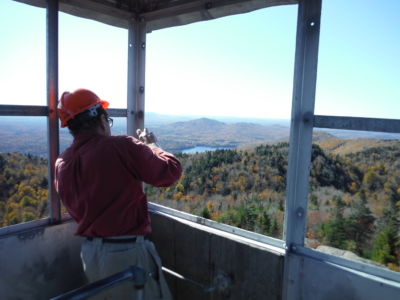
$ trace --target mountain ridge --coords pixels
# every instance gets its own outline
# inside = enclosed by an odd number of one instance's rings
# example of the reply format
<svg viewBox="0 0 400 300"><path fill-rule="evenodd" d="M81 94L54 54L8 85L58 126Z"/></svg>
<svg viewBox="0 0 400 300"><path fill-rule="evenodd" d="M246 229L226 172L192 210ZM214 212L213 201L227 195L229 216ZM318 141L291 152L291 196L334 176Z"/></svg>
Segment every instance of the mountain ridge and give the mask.
<svg viewBox="0 0 400 300"><path fill-rule="evenodd" d="M234 123L224 122L206 117L158 125L154 123L149 128L159 138L159 143L166 151L177 152L198 146L226 148L250 149L262 144L273 144L289 141L290 127L278 122L265 125L254 122L238 122ZM47 156L47 132L46 119L27 118L25 122L20 118L14 119L10 117L0 118L0 152L10 152L29 153L43 157ZM313 134L313 142L330 152L340 155L377 146L388 146L395 143L396 139L382 139L376 138L378 133L371 133L370 138L363 138L368 137L367 133L363 132L362 138L358 135L354 135L355 139L349 139L351 132L345 132L343 137L339 131L316 129ZM61 152L72 142L72 138L66 129L60 129L60 148ZM113 135L123 135L126 131L126 125L121 118L116 118L115 125L112 130ZM387 137L386 133L382 137Z"/></svg>

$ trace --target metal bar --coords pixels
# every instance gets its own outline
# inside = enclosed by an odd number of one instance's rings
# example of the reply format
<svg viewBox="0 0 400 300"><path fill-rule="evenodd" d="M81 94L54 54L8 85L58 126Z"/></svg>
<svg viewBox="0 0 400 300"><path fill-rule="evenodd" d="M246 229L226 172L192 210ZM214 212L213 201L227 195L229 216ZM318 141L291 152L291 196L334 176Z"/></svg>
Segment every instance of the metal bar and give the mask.
<svg viewBox="0 0 400 300"><path fill-rule="evenodd" d="M127 133L132 136L136 136L136 129L143 129L144 125L144 110L145 88L145 59L146 37L146 23L141 21L132 20L129 27L128 63L128 78L127 121Z"/></svg>
<svg viewBox="0 0 400 300"><path fill-rule="evenodd" d="M36 106L14 105L0 105L0 116L47 116L48 114L48 107L46 106Z"/></svg>
<svg viewBox="0 0 400 300"><path fill-rule="evenodd" d="M286 247L288 251L287 256L290 256L290 251L304 244L307 209L307 202L309 171L311 156L313 122L317 69L320 24L321 8L321 0L299 0L298 14L293 92L290 138L287 184L287 195L285 211L285 237ZM298 261L293 260L289 257L286 261L284 268L283 299L294 299L299 295L301 267Z"/></svg>
<svg viewBox="0 0 400 300"><path fill-rule="evenodd" d="M46 218L39 219L13 225L10 225L3 227L0 228L0 239L9 236L14 236L20 233L33 230L40 228L44 228L50 224L50 220L47 216ZM62 223L73 221L73 220L71 216L67 214L62 214L61 219Z"/></svg>
<svg viewBox="0 0 400 300"><path fill-rule="evenodd" d="M44 218L40 219L34 220L28 222L5 226L0 228L0 239L12 235L14 236L21 232L32 230L39 228L45 227L49 225L49 218Z"/></svg>
<svg viewBox="0 0 400 300"><path fill-rule="evenodd" d="M353 117L333 116L315 115L313 123L314 123L314 127L321 128L341 129L348 130L371 131L377 132L400 133L400 119L389 119L371 118Z"/></svg>
<svg viewBox="0 0 400 300"><path fill-rule="evenodd" d="M297 247L293 254L300 257L305 257L313 259L318 260L324 263L329 263L361 272L370 275L400 283L400 277L398 272L391 271L391 270L360 262L332 255L306 247Z"/></svg>
<svg viewBox="0 0 400 300"><path fill-rule="evenodd" d="M59 154L59 126L57 110L58 98L58 0L48 0L47 13L47 89L48 119L48 169L49 189L48 193L49 201L49 209L50 221L52 224L61 222L61 207L59 198L54 186L55 168L55 162Z"/></svg>
<svg viewBox="0 0 400 300"><path fill-rule="evenodd" d="M316 80L320 18L321 0L316 0L306 1L304 0L299 3L299 13L298 20L295 68L292 107L288 173L287 180L287 201L285 211L285 240L287 245L303 245L304 241L304 234L306 215L309 169L311 156L311 150Z"/></svg>
<svg viewBox="0 0 400 300"><path fill-rule="evenodd" d="M133 279L133 286L138 289L142 289L147 279L146 273L143 269L137 266L130 266L125 270L89 284L71 291L55 297L54 297L49 300L76 300L87 299L92 296L102 291L118 284L129 279Z"/></svg>
<svg viewBox="0 0 400 300"><path fill-rule="evenodd" d="M107 112L110 117L127 117L127 109L107 109Z"/></svg>

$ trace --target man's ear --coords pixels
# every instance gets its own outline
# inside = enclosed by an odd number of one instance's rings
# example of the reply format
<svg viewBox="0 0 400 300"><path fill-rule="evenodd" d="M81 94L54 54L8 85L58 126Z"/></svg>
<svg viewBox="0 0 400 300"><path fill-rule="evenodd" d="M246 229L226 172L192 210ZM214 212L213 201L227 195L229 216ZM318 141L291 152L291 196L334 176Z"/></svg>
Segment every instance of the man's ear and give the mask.
<svg viewBox="0 0 400 300"><path fill-rule="evenodd" d="M100 125L102 130L105 131L106 131L107 127L106 129L106 125L108 125L108 123L105 115L103 113L100 117Z"/></svg>

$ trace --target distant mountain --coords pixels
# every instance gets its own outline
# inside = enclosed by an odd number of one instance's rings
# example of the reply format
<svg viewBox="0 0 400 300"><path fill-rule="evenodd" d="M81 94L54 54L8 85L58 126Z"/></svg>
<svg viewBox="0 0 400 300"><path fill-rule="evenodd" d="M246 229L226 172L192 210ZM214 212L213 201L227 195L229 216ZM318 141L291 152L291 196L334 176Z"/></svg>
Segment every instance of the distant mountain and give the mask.
<svg viewBox="0 0 400 300"><path fill-rule="evenodd" d="M166 148L177 150L198 146L225 147L235 147L239 145L256 143L261 141L265 143L270 141L274 141L289 134L289 128L285 126L279 125L266 126L253 123L237 123L229 124L211 119L207 118L202 118L183 122L178 122L170 124L154 129L155 134L159 137L160 144Z"/></svg>
<svg viewBox="0 0 400 300"><path fill-rule="evenodd" d="M164 126L162 125L178 122L184 121L188 121L193 119L197 117L190 116L170 115L161 114L152 112L146 112L145 116L145 120L146 124L151 127L158 126Z"/></svg>
<svg viewBox="0 0 400 300"><path fill-rule="evenodd" d="M338 138L334 135L330 133L324 131L318 130L314 130L313 133L313 137L312 139L314 143L321 142L325 140L336 139Z"/></svg>
<svg viewBox="0 0 400 300"><path fill-rule="evenodd" d="M150 127L158 126L162 126L173 123L182 122L204 118L215 120L228 124L237 123L253 123L267 126L271 125L275 125L290 126L290 119L282 119L260 118L241 117L215 116L210 116L202 115L204 116L194 115L172 115L162 114L151 112L146 112L145 116L145 120L146 124Z"/></svg>
<svg viewBox="0 0 400 300"><path fill-rule="evenodd" d="M170 124L166 125L159 129L161 133L162 132L166 132L168 133L172 131L176 132L178 134L184 134L188 133L193 134L193 131L197 131L199 134L206 133L206 134L225 129L227 125L225 123L211 119L207 118L198 118L200 119L191 120L183 122L177 122Z"/></svg>

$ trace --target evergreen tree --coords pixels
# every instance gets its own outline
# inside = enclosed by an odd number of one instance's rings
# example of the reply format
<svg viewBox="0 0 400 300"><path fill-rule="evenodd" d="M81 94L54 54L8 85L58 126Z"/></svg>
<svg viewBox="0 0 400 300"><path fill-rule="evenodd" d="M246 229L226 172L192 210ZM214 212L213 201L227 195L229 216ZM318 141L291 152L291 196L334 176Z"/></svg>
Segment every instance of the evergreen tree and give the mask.
<svg viewBox="0 0 400 300"><path fill-rule="evenodd" d="M373 244L373 247L371 255L371 259L378 262L385 264L392 263L399 265L400 264L399 257L395 257L400 248L400 244L398 236L398 232L395 230L393 225L390 224L385 227L385 229L378 234Z"/></svg>

